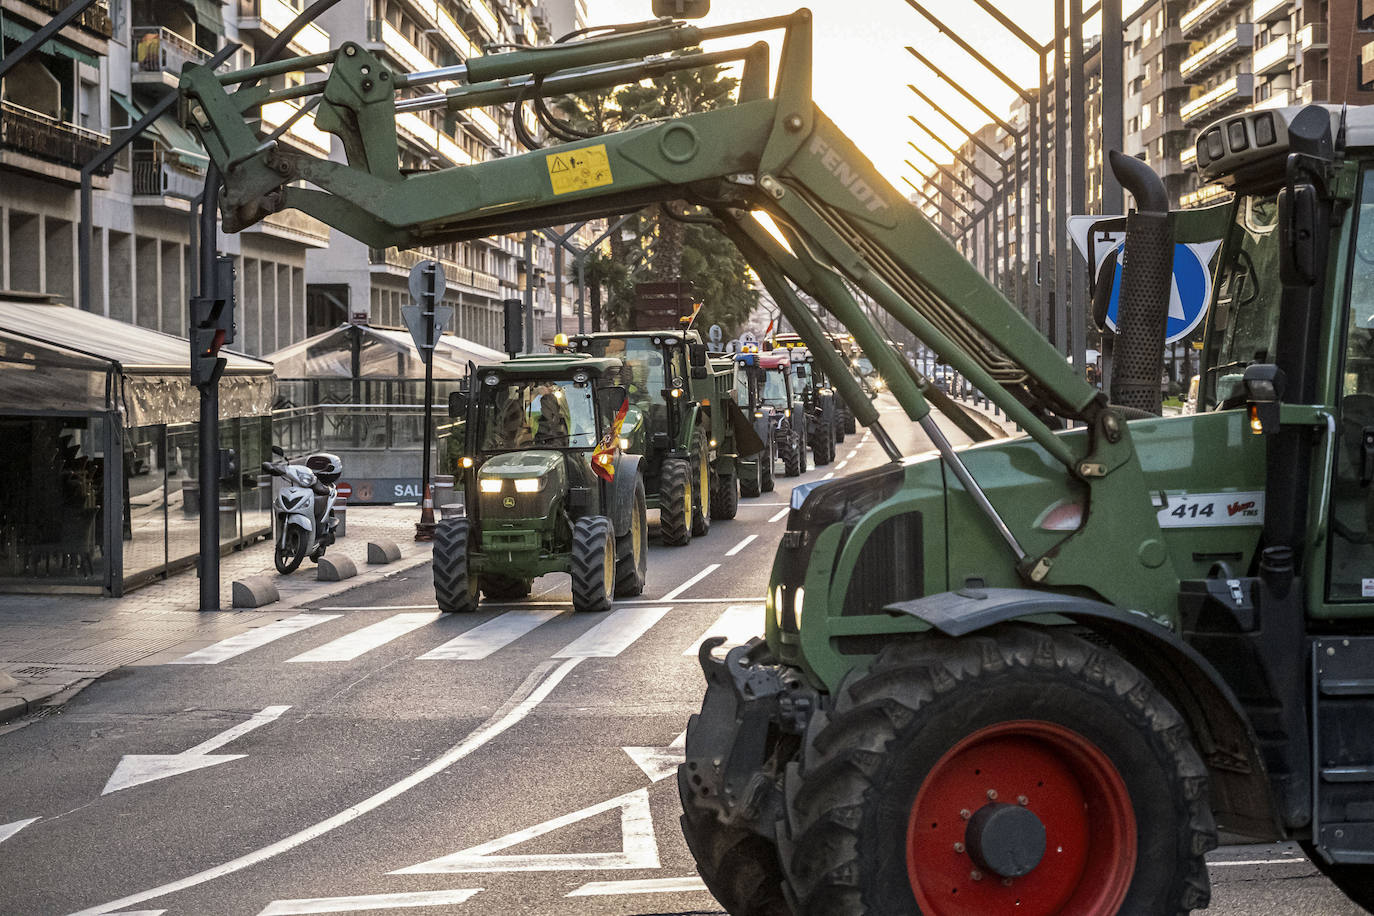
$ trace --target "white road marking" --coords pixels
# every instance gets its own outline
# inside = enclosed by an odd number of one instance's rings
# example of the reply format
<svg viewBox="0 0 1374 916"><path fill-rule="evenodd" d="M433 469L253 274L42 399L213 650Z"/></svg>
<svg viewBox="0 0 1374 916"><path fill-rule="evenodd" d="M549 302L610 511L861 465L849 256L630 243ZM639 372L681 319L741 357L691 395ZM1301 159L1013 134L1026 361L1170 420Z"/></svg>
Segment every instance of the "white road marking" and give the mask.
<svg viewBox="0 0 1374 916"><path fill-rule="evenodd" d="M40 816L18 821L3 825L0 825L0 842L3 842L13 836L26 827L40 819Z"/></svg>
<svg viewBox="0 0 1374 916"><path fill-rule="evenodd" d="M231 637L172 661L168 664L217 664L274 641L336 618L341 615L331 615L302 613Z"/></svg>
<svg viewBox="0 0 1374 916"><path fill-rule="evenodd" d="M780 510L768 519L768 523L773 523L785 517L790 511L790 506Z"/></svg>
<svg viewBox="0 0 1374 916"><path fill-rule="evenodd" d="M826 480L833 478L835 476L833 471L824 475L821 479Z"/></svg>
<svg viewBox="0 0 1374 916"><path fill-rule="evenodd" d="M278 718L292 707L285 705L266 707L246 720L179 754L143 755L124 755L102 790L103 795L145 783L242 758L244 754L218 755L211 752Z"/></svg>
<svg viewBox="0 0 1374 916"><path fill-rule="evenodd" d="M593 627L552 657L557 658L615 657L619 655L662 618L672 608L668 606L623 608L615 610Z"/></svg>
<svg viewBox="0 0 1374 916"><path fill-rule="evenodd" d="M445 856L394 871L389 874L413 874L625 869L661 868L649 804L647 788L642 788L601 803L523 829L491 841ZM493 854L603 813L619 809L621 816L622 844L619 852L492 855Z"/></svg>
<svg viewBox="0 0 1374 916"><path fill-rule="evenodd" d="M678 767L685 759L686 729L666 747L621 747L651 781L656 783L676 773Z"/></svg>
<svg viewBox="0 0 1374 916"><path fill-rule="evenodd" d="M682 654L686 656L696 656L701 645L706 639L716 636L726 637L725 647L743 644L753 637L762 634L764 626L764 604L747 604L729 607L711 627L686 650Z"/></svg>
<svg viewBox="0 0 1374 916"><path fill-rule="evenodd" d="M724 554L727 557L731 557L736 555L753 541L757 539L757 535L753 534L747 536L740 542Z"/></svg>
<svg viewBox="0 0 1374 916"><path fill-rule="evenodd" d="M75 913L70 916L106 916L121 908L164 896L232 874L298 847L357 819L430 779L481 748L520 722L538 707L568 674L582 661L575 657L557 665L552 661L545 662L535 669L506 704L461 741L415 772L358 803L328 818L283 839L219 865L184 878Z"/></svg>
<svg viewBox="0 0 1374 916"><path fill-rule="evenodd" d="M568 893L565 897L628 895L635 894L705 892L707 888L701 878L689 876L677 878L646 879L600 882L590 882Z"/></svg>
<svg viewBox="0 0 1374 916"><path fill-rule="evenodd" d="M662 601L671 601L697 583L708 576L719 568L719 564L711 564L667 594L663 596Z"/></svg>
<svg viewBox="0 0 1374 916"><path fill-rule="evenodd" d="M842 470L848 464L848 460L846 460L838 463L835 467L835 471Z"/></svg>
<svg viewBox="0 0 1374 916"><path fill-rule="evenodd" d="M510 611L475 627L419 657L420 660L476 660L483 659L525 635L544 623L561 615L569 609L564 605L557 609L544 609L528 611Z"/></svg>
<svg viewBox="0 0 1374 916"><path fill-rule="evenodd" d="M1207 862L1208 867L1239 866L1257 866L1286 864L1295 865L1307 865L1315 868L1308 859L1296 857L1295 858L1234 861L1211 861Z"/></svg>
<svg viewBox="0 0 1374 916"><path fill-rule="evenodd" d="M331 662L352 660L367 652L377 648L438 619L442 615L437 611L422 613L400 613L290 659L289 662Z"/></svg>
<svg viewBox="0 0 1374 916"><path fill-rule="evenodd" d="M765 596L752 597L702 598L674 598L674 604L701 604L724 605L743 603L761 603L767 600ZM642 600L616 601L615 607L655 604L661 603L660 601Z"/></svg>
<svg viewBox="0 0 1374 916"><path fill-rule="evenodd" d="M846 455L846 460L852 460L856 455L858 450L855 449Z"/></svg>
<svg viewBox="0 0 1374 916"><path fill-rule="evenodd" d="M463 903L483 890L477 888L393 893L372 895L326 898L311 898L274 901L260 912L258 916L293 916L305 914L348 912L434 906Z"/></svg>

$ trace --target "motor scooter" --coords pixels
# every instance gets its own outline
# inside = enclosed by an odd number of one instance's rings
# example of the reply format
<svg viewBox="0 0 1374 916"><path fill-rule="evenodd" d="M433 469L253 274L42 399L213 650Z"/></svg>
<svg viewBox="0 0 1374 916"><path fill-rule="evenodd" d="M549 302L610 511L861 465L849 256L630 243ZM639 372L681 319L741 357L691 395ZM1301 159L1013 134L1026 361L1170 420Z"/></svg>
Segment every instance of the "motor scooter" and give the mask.
<svg viewBox="0 0 1374 916"><path fill-rule="evenodd" d="M335 539L338 522L334 514L337 498L336 484L342 473L342 463L338 456L323 452L310 455L303 464L290 464L285 453L279 446L272 446L272 452L278 460L262 463L264 473L283 478L283 484L275 496L273 509L275 538L274 561L279 574L288 574L296 570L307 554L316 563Z"/></svg>

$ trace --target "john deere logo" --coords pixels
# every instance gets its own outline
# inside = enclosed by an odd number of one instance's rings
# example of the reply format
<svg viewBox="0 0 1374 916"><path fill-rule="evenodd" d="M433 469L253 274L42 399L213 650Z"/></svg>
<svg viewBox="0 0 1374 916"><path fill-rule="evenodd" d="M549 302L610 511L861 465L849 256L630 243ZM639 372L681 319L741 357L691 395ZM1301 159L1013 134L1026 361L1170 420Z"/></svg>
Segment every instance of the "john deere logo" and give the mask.
<svg viewBox="0 0 1374 916"><path fill-rule="evenodd" d="M503 500L503 505L507 508L514 508L516 504L516 499L511 496L506 496Z"/></svg>

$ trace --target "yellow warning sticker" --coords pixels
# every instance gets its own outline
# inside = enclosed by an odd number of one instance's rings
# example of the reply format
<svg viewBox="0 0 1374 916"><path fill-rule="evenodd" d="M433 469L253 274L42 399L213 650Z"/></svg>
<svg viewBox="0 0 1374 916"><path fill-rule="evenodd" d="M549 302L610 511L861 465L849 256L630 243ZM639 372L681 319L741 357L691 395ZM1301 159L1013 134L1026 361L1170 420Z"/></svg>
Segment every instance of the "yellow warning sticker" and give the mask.
<svg viewBox="0 0 1374 916"><path fill-rule="evenodd" d="M553 193L557 195L609 185L614 183L604 143L568 152L563 152L547 155L546 162L551 181Z"/></svg>

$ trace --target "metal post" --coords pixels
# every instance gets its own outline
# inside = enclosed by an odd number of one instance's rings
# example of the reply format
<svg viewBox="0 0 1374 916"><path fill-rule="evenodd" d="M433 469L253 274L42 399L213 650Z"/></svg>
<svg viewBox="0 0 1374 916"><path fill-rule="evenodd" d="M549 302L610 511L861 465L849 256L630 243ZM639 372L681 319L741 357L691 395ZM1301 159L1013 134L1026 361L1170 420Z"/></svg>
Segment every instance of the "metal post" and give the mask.
<svg viewBox="0 0 1374 916"><path fill-rule="evenodd" d="M1118 214L1124 212L1123 189L1106 163L1105 150L1121 150L1123 146L1123 81L1122 0L1102 0L1102 44L1101 49L1102 149L1104 153L1102 172L1102 214Z"/></svg>
<svg viewBox="0 0 1374 916"><path fill-rule="evenodd" d="M524 241L524 257L526 266L525 287L523 293L525 320L525 353L534 353L534 290L535 270L533 258L533 239L535 234L531 231L526 231Z"/></svg>
<svg viewBox="0 0 1374 916"><path fill-rule="evenodd" d="M1082 0L1069 0L1069 70L1070 96L1068 121L1071 131L1069 166L1071 171L1070 188L1071 200L1069 214L1080 214L1088 212L1086 181L1086 134L1094 127L1086 116L1087 109L1084 40L1084 17ZM1070 356L1075 371L1082 378L1085 357L1086 275L1071 247L1064 248L1064 260L1069 279L1069 330Z"/></svg>
<svg viewBox="0 0 1374 916"><path fill-rule="evenodd" d="M425 363L424 407L423 416L422 485L422 507L421 520L416 526L415 540L432 540L435 528L435 522L432 497L431 460L432 451L434 382L433 377L433 356L435 344L435 310L439 294L437 283L438 262L430 259L423 269L425 280L423 303L424 338L425 346L421 354ZM529 234L525 243L529 245Z"/></svg>
<svg viewBox="0 0 1374 916"><path fill-rule="evenodd" d="M1060 352L1067 355L1069 344L1067 321L1069 311L1067 301L1068 287L1065 268L1066 232L1065 224L1068 202L1067 171L1067 155L1071 140L1067 135L1069 122L1065 84L1064 42L1066 37L1065 4L1068 0L1055 0L1055 30L1052 67L1054 84L1053 103L1054 141L1051 145L1054 152L1054 191L1055 201L1053 222L1054 238L1054 272L1055 294L1053 343Z"/></svg>
<svg viewBox="0 0 1374 916"><path fill-rule="evenodd" d="M585 296L586 284L585 273L586 249L576 257L576 266L578 277L578 298L577 302L578 334L586 334L585 319Z"/></svg>
<svg viewBox="0 0 1374 916"><path fill-rule="evenodd" d="M200 507L198 572L201 611L219 611L220 558L219 543L220 538L218 485L219 477L219 428L217 379L199 386L199 485ZM200 216L200 243L199 291L202 298L211 299L216 293L217 223L220 176L213 160L208 166ZM193 335L195 314L192 310L189 330Z"/></svg>
<svg viewBox="0 0 1374 916"><path fill-rule="evenodd" d="M563 333L563 322L562 309L564 284L563 265L563 256L564 244L560 243L554 249L555 298L555 334Z"/></svg>

